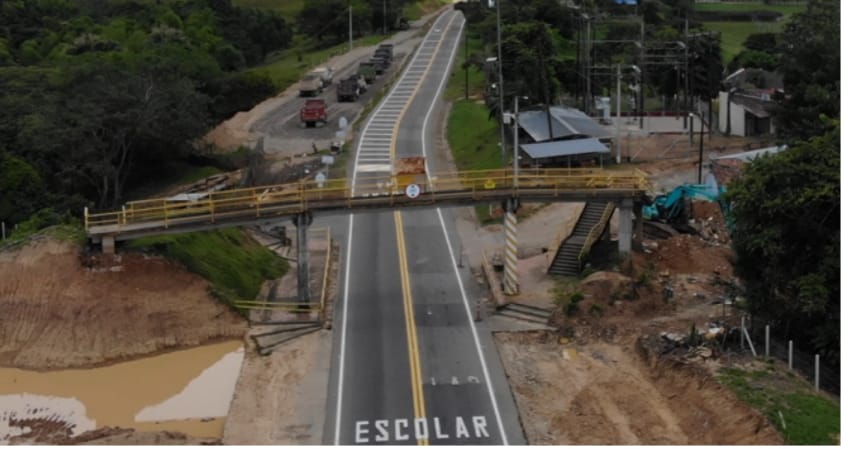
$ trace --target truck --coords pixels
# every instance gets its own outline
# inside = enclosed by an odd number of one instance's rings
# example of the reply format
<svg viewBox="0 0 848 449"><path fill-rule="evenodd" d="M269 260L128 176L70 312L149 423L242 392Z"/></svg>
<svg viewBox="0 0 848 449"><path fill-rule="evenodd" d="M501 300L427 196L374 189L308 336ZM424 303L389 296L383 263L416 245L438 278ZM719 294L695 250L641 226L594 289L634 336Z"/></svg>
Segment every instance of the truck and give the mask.
<svg viewBox="0 0 848 449"><path fill-rule="evenodd" d="M319 95L323 90L323 82L319 74L311 72L300 81L298 88L301 97L315 96Z"/></svg>
<svg viewBox="0 0 848 449"><path fill-rule="evenodd" d="M361 75L355 74L347 78L340 81L337 87L337 98L339 102L348 101L356 101L364 91L360 85L365 83Z"/></svg>
<svg viewBox="0 0 848 449"><path fill-rule="evenodd" d="M306 127L310 125L320 127L325 125L327 121L326 103L324 99L308 99L300 111L300 115L301 127Z"/></svg>
<svg viewBox="0 0 848 449"><path fill-rule="evenodd" d="M362 75L366 82L370 84L376 79L377 72L376 71L376 67L374 63L370 61L360 62L358 69L357 74Z"/></svg>
<svg viewBox="0 0 848 449"><path fill-rule="evenodd" d="M313 70L312 73L317 74L322 82L322 87L325 88L333 84L334 72L332 67L320 67Z"/></svg>
<svg viewBox="0 0 848 449"><path fill-rule="evenodd" d="M374 64L375 70L377 75L381 75L387 70L389 66L389 61L382 55L378 57L376 56L371 58L370 61Z"/></svg>
<svg viewBox="0 0 848 449"><path fill-rule="evenodd" d="M386 44L380 44L376 50L375 51L375 56L379 53L383 53L388 54L389 62L393 61L393 49L394 45L389 43L384 43Z"/></svg>

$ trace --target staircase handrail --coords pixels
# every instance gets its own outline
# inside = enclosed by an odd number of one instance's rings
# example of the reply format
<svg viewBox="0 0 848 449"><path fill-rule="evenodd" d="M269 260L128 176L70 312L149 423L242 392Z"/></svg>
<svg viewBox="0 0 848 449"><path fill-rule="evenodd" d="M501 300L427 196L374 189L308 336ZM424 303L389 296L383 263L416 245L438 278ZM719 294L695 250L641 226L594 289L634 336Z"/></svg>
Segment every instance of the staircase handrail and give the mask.
<svg viewBox="0 0 848 449"><path fill-rule="evenodd" d="M578 256L578 262L582 265L583 259L587 256L589 251L594 243L601 235L607 223L615 209L615 203L608 202L600 219L591 229L585 239Z"/></svg>
<svg viewBox="0 0 848 449"><path fill-rule="evenodd" d="M587 204L584 202L578 218L570 228L566 227L562 227L553 240L547 252L547 264L546 272L549 272L555 260L561 246L565 240L573 233L574 229L582 216Z"/></svg>

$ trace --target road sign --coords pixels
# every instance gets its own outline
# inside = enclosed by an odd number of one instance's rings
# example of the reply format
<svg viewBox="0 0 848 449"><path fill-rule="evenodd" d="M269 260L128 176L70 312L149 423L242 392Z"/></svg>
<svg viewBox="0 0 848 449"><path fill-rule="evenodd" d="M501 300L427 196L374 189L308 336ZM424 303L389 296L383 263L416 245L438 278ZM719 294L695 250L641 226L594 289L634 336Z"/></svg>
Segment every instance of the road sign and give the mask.
<svg viewBox="0 0 848 449"><path fill-rule="evenodd" d="M496 183L491 179L487 179L484 184L484 188L487 189L493 189L496 187Z"/></svg>
<svg viewBox="0 0 848 449"><path fill-rule="evenodd" d="M326 176L323 172L319 172L315 177L315 180L317 184L318 188L323 188L326 181Z"/></svg>
<svg viewBox="0 0 848 449"><path fill-rule="evenodd" d="M406 196L407 196L412 199L417 198L420 194L420 187L416 184L413 183L408 185L405 190Z"/></svg>

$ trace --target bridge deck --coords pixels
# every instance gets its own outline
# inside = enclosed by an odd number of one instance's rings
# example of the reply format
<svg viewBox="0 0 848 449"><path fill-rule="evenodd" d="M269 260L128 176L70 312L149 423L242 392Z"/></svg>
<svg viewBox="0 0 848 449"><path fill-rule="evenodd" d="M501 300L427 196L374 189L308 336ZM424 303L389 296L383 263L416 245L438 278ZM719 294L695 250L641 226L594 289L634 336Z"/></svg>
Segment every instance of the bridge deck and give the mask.
<svg viewBox="0 0 848 449"><path fill-rule="evenodd" d="M511 170L474 171L449 173L413 179L420 186L420 195L413 199L405 194L406 183L390 176L357 179L355 193L346 179L329 180L320 185L313 180L295 183L213 192L186 200L163 198L129 202L121 210L95 213L85 212L85 227L90 237L113 236L117 241L162 233L185 232L213 227L240 225L304 213L347 213L355 211L409 207L433 207L497 201L512 197L533 201L583 201L589 199L617 200L640 197L648 187L647 176L638 170L567 169L525 169L520 172L516 183Z"/></svg>

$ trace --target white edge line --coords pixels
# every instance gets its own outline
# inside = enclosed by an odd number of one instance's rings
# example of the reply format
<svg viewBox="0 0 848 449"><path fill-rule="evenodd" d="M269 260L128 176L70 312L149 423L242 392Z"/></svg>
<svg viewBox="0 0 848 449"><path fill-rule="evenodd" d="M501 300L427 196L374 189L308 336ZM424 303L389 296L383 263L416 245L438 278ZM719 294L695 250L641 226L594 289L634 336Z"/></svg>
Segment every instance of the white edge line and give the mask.
<svg viewBox="0 0 848 449"><path fill-rule="evenodd" d="M353 224L353 213L349 217L349 225L348 240L345 271L345 279L343 299L341 346L338 377L337 400L334 445L340 445L340 429L342 401L343 385L345 361L346 335L347 319L347 312L351 259Z"/></svg>
<svg viewBox="0 0 848 449"><path fill-rule="evenodd" d="M472 315L466 292L458 269L457 264L441 210L441 208L436 208L451 259L451 264L455 273L457 281L459 285L469 324L483 371L484 378L486 383L492 405L503 445L508 445L508 442L496 398L492 386L487 366ZM451 70L460 39L457 39L453 48L449 67L445 70L441 84L437 95L435 95L422 125L422 151L425 158L426 170L428 181L431 181L429 165L427 156L426 131L429 120L434 107L443 91L447 76ZM463 21L460 27L460 36L465 23L463 16Z"/></svg>
<svg viewBox="0 0 848 449"><path fill-rule="evenodd" d="M340 445L340 430L343 388L346 342L347 308L349 289L353 225L353 213L349 217L348 245L346 259L344 291L343 298L343 304L342 327L339 375L338 379L337 394L337 404L336 408L334 445ZM360 136L360 140L357 146L357 152L354 164L353 175L351 179L351 196L354 196L355 181L357 172L356 168L359 161L359 147L373 119L382 108L385 103L392 95L408 72L414 61L418 56L426 40L436 27L431 26L430 30L422 39L415 54L402 75L399 80L377 108L372 113Z"/></svg>

